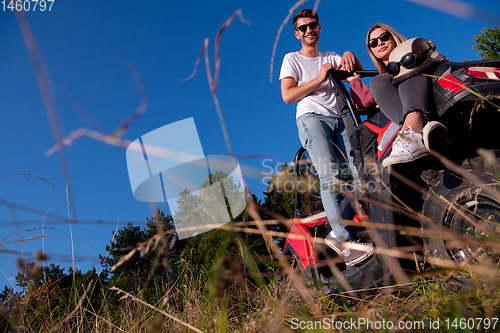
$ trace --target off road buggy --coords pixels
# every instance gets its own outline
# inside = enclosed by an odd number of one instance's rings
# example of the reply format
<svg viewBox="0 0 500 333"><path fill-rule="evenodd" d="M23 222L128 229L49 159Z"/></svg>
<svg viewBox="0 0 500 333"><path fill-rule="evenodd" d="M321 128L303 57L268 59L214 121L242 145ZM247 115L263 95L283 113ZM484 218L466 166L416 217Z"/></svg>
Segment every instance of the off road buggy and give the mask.
<svg viewBox="0 0 500 333"><path fill-rule="evenodd" d="M296 191L294 222L285 245L284 252L291 255L302 271L328 294L337 293L341 288L339 272L354 290L391 283L402 271L415 270L415 258L424 255L458 262L473 260L478 246L471 242L455 242L463 236L477 238L500 235L500 194L498 163L500 155L500 59L460 63L444 62L438 66L432 78L434 111L439 121L448 128L448 141L443 143L438 151L412 162L395 165L390 169L382 168L381 163L390 153L393 142L400 128L377 110L357 110L342 80L350 74L343 71L330 70L329 77L334 85L338 100L343 102L343 115L352 148L351 154L364 188L360 197L354 198L355 203L360 201L368 218L363 227L351 227L360 239L370 239L376 245L376 254L358 266L346 267L341 260L325 260L336 257L336 253L321 244L321 240L330 230L321 203L319 192L315 193ZM294 164L297 180L316 175L305 149L299 148ZM493 162L478 154L478 148L486 149L493 157ZM378 71L358 71L361 76L376 76ZM400 252L396 257L388 252L396 249ZM482 255L489 254L487 248Z"/></svg>

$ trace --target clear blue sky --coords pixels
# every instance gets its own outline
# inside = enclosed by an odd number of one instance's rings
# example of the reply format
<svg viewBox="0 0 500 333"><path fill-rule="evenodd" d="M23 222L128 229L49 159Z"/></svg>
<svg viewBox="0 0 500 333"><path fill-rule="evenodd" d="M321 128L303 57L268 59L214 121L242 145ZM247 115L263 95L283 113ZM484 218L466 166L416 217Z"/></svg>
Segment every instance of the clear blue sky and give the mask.
<svg viewBox="0 0 500 333"><path fill-rule="evenodd" d="M208 86L204 61L199 64L196 76L185 82L180 82L191 74L205 38L210 38L209 53L213 67L214 37L223 23L236 9L241 8L250 25L244 24L237 18L223 34L220 47L221 63L218 96L234 153L239 156L270 155L280 162L290 162L300 145L295 124L295 105L285 105L281 98L278 75L284 53L300 49L290 22L285 26L278 45L272 74L273 82L269 80L272 49L278 29L295 1L117 1L69 1L55 0L51 12L27 12L27 18L51 75L65 133L89 126L75 110L76 100L103 126L113 131L141 104L129 69L112 54L120 54L131 61L140 75L148 101L147 111L131 125L123 138L131 141L159 127L193 116L205 155L227 155L228 151ZM85 271L95 266L100 270L98 255L105 254L105 245L110 243L113 229L124 227L128 221L143 225L152 214L151 205L134 200L128 177L124 148L111 146L87 137L82 137L64 149L74 190L75 208L80 221L71 225L51 222L52 218L45 218L45 233L49 238L18 242L41 234L43 215L0 204L0 245L15 254L0 253L0 286L8 284L17 273L15 260L24 256L30 262L35 250L44 248L50 255L50 260L66 268L72 265L74 251L75 265ZM0 125L1 176L19 173L34 173L48 182L33 176L10 176L0 178L0 199L41 211L68 217L66 186L58 154L44 155L54 142L40 92L19 23L13 13L0 8L0 107L2 118ZM453 61L477 60L476 51L471 49L472 39L482 28L500 24L500 3L496 0L472 1L430 1L434 5L444 2L452 14L418 4L429 1L324 1L320 3L318 11L322 28L320 51L331 50L341 54L351 49L368 69L374 68L365 48L366 31L376 22L389 24L408 38L420 36L433 40L439 51ZM265 172L272 163L264 157L239 159L250 191L261 197L264 186L255 172L256 167ZM464 5L473 6L478 14L462 16L458 10ZM299 8L312 8L315 2L311 0Z"/></svg>

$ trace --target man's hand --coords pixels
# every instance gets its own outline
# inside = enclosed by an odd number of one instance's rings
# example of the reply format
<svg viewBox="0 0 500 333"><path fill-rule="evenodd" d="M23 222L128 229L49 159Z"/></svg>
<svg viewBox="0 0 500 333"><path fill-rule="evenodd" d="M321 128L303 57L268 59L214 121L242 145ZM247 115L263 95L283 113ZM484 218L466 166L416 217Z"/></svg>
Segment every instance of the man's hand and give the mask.
<svg viewBox="0 0 500 333"><path fill-rule="evenodd" d="M337 69L341 69L346 71L347 72L351 72L356 69L361 70L363 69L363 67L359 61L355 56L353 52L349 51L346 51L343 55L341 59L340 64Z"/></svg>
<svg viewBox="0 0 500 333"><path fill-rule="evenodd" d="M334 68L333 64L329 63L326 63L321 66L320 72L317 79L318 81L318 83L320 83L324 82L327 77L327 74L330 69L334 69Z"/></svg>
<svg viewBox="0 0 500 333"><path fill-rule="evenodd" d="M319 74L317 78L310 81L298 87L295 79L291 77L286 77L281 80L281 87L282 97L285 103L288 104L299 100L307 96L311 93L327 79L327 74L329 70L336 68L330 63L326 63L321 66Z"/></svg>

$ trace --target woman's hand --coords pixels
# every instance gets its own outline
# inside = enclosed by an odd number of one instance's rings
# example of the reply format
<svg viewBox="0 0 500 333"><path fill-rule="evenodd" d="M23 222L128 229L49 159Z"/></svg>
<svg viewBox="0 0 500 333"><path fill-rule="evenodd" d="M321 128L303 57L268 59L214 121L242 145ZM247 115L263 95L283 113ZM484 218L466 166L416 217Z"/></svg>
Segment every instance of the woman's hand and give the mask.
<svg viewBox="0 0 500 333"><path fill-rule="evenodd" d="M354 79L361 79L361 76L359 74L355 73L353 73L353 75L346 78L345 81L349 82L349 83Z"/></svg>

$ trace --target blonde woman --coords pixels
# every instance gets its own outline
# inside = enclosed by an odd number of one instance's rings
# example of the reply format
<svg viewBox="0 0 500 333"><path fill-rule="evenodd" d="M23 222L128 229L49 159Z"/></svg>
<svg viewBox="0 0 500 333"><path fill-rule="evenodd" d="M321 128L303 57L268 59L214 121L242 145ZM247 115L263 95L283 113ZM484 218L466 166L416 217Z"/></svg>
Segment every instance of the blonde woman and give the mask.
<svg viewBox="0 0 500 333"><path fill-rule="evenodd" d="M372 107L377 103L381 110L391 121L402 125L402 129L394 142L391 154L383 162L383 166L387 167L394 164L411 162L429 153L428 139L432 130L435 136L446 136L446 128L440 123L433 121L428 124L425 131L426 146L422 136L422 128L425 122L430 120L434 117L429 107L432 86L429 77L421 75L413 75L397 81L393 80L393 76L386 74L390 55L398 45L405 43L411 48L414 39L408 41L391 27L384 24L376 24L368 31L366 40L368 51L375 65L381 74L373 78L370 83L370 89L359 81L360 76L355 76L351 81L351 93L356 104L361 107ZM414 67L414 73L422 71L433 71L435 63L441 60L445 57L443 56L431 60ZM431 53L425 46L422 47L426 49L419 53L421 58L436 54L435 47ZM418 39L426 42L430 42L423 39ZM421 44L416 45L421 48Z"/></svg>
<svg viewBox="0 0 500 333"><path fill-rule="evenodd" d="M404 37L391 27L385 24L376 24L368 31L366 40L368 52L377 69L378 69L381 74L386 73L386 65L383 61L388 59L389 55L396 47L407 39ZM353 100L358 108L371 108L376 106L376 102L371 95L367 86L361 82L361 76L355 73L355 74L347 79L350 83L351 95Z"/></svg>

